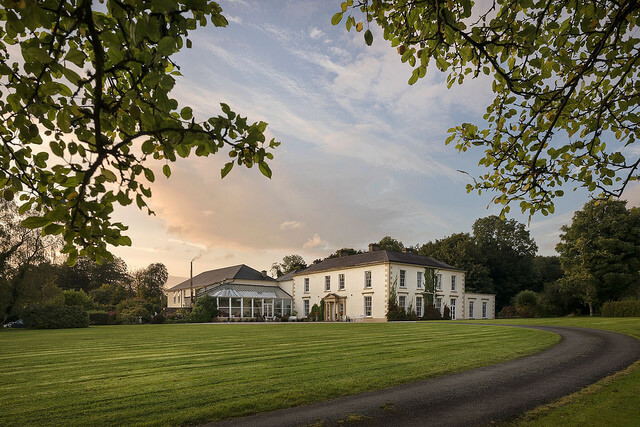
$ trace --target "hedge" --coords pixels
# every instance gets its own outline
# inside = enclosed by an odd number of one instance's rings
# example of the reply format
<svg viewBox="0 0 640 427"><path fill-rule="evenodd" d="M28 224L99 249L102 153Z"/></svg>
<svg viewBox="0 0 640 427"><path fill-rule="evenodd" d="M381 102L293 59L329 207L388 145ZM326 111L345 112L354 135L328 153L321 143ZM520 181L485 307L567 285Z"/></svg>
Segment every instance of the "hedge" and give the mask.
<svg viewBox="0 0 640 427"><path fill-rule="evenodd" d="M85 309L81 306L47 305L35 305L26 308L23 315L26 326L33 328L44 329L72 328L89 327L89 317Z"/></svg>
<svg viewBox="0 0 640 427"><path fill-rule="evenodd" d="M601 314L605 317L640 317L640 300L631 300L613 301L605 302L602 307Z"/></svg>

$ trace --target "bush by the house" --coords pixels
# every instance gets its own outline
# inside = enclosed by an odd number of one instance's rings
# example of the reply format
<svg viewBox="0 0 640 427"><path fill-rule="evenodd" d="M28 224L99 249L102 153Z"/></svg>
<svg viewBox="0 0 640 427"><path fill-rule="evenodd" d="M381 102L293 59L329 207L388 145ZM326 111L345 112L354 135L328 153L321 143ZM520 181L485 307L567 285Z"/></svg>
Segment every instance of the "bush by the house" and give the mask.
<svg viewBox="0 0 640 427"><path fill-rule="evenodd" d="M424 320L442 320L442 316L440 310L432 305L428 304L424 307L424 312L422 317L419 319Z"/></svg>
<svg viewBox="0 0 640 427"><path fill-rule="evenodd" d="M443 309L443 314L442 316L443 320L451 320L451 311L450 309L446 304Z"/></svg>
<svg viewBox="0 0 640 427"><path fill-rule="evenodd" d="M630 300L614 301L610 301L603 304L601 312L602 316L607 317L640 317L640 300L636 299L628 299Z"/></svg>
<svg viewBox="0 0 640 427"><path fill-rule="evenodd" d="M198 298L195 303L192 311L188 319L192 322L202 323L207 322L211 322L213 318L218 316L217 302L216 298L208 295L205 295Z"/></svg>
<svg viewBox="0 0 640 427"><path fill-rule="evenodd" d="M36 305L28 307L24 310L23 317L25 323L28 327L42 329L75 328L89 327L89 317L83 306L49 305Z"/></svg>
<svg viewBox="0 0 640 427"><path fill-rule="evenodd" d="M110 324L110 317L109 312L105 311L89 311L88 313L89 317L89 321L90 325L106 325Z"/></svg>

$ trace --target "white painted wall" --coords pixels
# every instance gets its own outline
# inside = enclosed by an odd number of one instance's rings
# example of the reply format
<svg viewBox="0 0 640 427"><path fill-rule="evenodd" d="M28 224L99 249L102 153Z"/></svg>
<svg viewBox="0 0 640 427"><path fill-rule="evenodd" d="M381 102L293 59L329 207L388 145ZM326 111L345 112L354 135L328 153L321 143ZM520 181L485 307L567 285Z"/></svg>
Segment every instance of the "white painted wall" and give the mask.
<svg viewBox="0 0 640 427"><path fill-rule="evenodd" d="M495 295L491 294L465 293L465 302L466 314L465 319L495 319ZM483 317L482 307L483 303L487 303L486 316ZM473 313L470 313L470 303L473 302Z"/></svg>
<svg viewBox="0 0 640 427"><path fill-rule="evenodd" d="M322 298L331 293L341 296L346 296L345 315L354 321L384 321L386 316L388 293L388 275L386 262L374 265L350 267L307 274L302 273L294 276L294 310L303 318L303 301L308 298L310 309L315 304L319 305ZM371 296L372 302L372 312L370 317L365 317L364 296ZM365 271L371 271L371 288L365 288ZM344 274L345 282L344 289L339 289L339 274ZM325 276L330 276L330 290L325 290ZM309 278L309 292L304 292L304 278Z"/></svg>

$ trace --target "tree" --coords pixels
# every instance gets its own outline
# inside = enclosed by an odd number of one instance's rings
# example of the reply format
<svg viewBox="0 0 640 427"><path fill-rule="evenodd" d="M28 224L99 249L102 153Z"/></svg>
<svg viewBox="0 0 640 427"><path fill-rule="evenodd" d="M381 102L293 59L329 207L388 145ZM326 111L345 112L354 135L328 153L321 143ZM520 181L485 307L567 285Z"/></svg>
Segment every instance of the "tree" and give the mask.
<svg viewBox="0 0 640 427"><path fill-rule="evenodd" d="M448 237L424 244L418 249L418 253L429 256L453 266L463 269L465 272L465 287L467 291L489 293L494 293L493 281L490 276L490 272L485 255L477 244L474 238L468 233L455 233Z"/></svg>
<svg viewBox="0 0 640 427"><path fill-rule="evenodd" d="M495 98L487 108L484 125L464 123L450 130L449 143L455 140L457 149L463 153L474 146L484 147L484 156L478 164L490 169L467 186L468 191L495 191L494 202L503 205L503 213L509 212L511 202L519 202L522 212L549 214L554 212L554 199L565 194L559 187L566 183L584 187L590 192L598 191L601 197L620 196L629 182L640 178L640 156L636 150L623 150L640 136L639 100L637 83L639 79L640 37L636 27L640 19L640 4L637 0L572 2L561 0L536 1L530 0L479 2L468 0L449 2L434 0L411 2L403 0L347 0L331 20L334 25L339 24L347 12L346 28L362 32L364 25L348 12L349 7L361 9L367 26L364 36L366 44L371 45L374 39L368 23L375 22L382 28L384 36L413 69L409 85L425 76L429 65L447 74L448 87L483 74L491 77Z"/></svg>
<svg viewBox="0 0 640 427"><path fill-rule="evenodd" d="M53 284L53 276L48 263L54 260L57 251L61 246L60 238L56 236L43 236L40 230L33 230L21 226L22 216L13 202L0 199L0 310L3 324L9 316L16 313L20 308L32 299L47 298L56 294Z"/></svg>
<svg viewBox="0 0 640 427"><path fill-rule="evenodd" d="M110 217L116 205L130 205L134 200L138 207L152 213L147 204L151 191L148 183L156 180L148 159L161 160L163 175L171 175L170 163L179 157L212 155L227 146L231 159L220 172L224 178L235 165L257 166L264 176L272 176L267 161L273 157L270 151L280 144L274 140L266 143L264 122L250 124L227 105L221 104L222 114L205 120L196 119L191 107L180 108L170 94L180 73L172 56L185 47L192 47L189 33L210 21L218 28L228 24L216 2L203 0L129 1L107 0L95 10L91 0L48 0L37 2L6 2L0 16L0 83L3 89L0 104L0 190L7 201L19 196L21 212L34 211L22 224L29 228L43 228L45 235L63 235L69 264L82 254L99 261L113 259L106 246L131 245L130 239L122 233L128 228Z"/></svg>
<svg viewBox="0 0 640 427"><path fill-rule="evenodd" d="M584 304L588 305L591 313L605 301L619 299L628 294L634 294L640 287L640 208L627 209L625 201L611 201L605 202L591 201L585 205L581 211L575 212L571 225L562 227L561 241L556 247L565 277L562 281L563 286L573 289Z"/></svg>
<svg viewBox="0 0 640 427"><path fill-rule="evenodd" d="M331 254L327 257L324 259L328 259L337 258L343 256L347 256L364 253L360 250L358 250L351 248L342 248Z"/></svg>
<svg viewBox="0 0 640 427"><path fill-rule="evenodd" d="M145 269L140 270L134 274L134 287L138 297L155 304L163 294L163 288L168 278L168 272L164 264L160 263L152 263Z"/></svg>
<svg viewBox="0 0 640 427"><path fill-rule="evenodd" d="M508 220L503 220L494 215L476 220L473 225L473 236L480 252L484 255L489 274L493 282L496 295L496 305L498 309L509 304L510 299L520 291L527 289L529 284L532 280L532 263L537 250L537 246L524 225L512 219Z"/></svg>
<svg viewBox="0 0 640 427"><path fill-rule="evenodd" d="M88 257L79 257L74 265L60 265L58 282L59 286L65 289L82 289L86 292L89 292L100 287L104 284L114 285L120 285L125 284L130 287L131 278L128 272L128 268L124 260L118 257L114 257L112 261L103 261L101 265Z"/></svg>
<svg viewBox="0 0 640 427"><path fill-rule="evenodd" d="M384 236L378 244L380 250L384 250L398 252L402 252L404 246L402 242L393 238L390 236Z"/></svg>
<svg viewBox="0 0 640 427"><path fill-rule="evenodd" d="M192 311L189 316L189 320L192 322L204 323L205 322L211 322L214 317L217 317L218 313L217 304L217 300L215 297L208 295L203 295L197 299L195 303Z"/></svg>
<svg viewBox="0 0 640 427"><path fill-rule="evenodd" d="M273 263L271 269L271 273L277 277L280 277L290 272L306 268L307 264L301 256L297 254L293 254L284 256L281 263Z"/></svg>

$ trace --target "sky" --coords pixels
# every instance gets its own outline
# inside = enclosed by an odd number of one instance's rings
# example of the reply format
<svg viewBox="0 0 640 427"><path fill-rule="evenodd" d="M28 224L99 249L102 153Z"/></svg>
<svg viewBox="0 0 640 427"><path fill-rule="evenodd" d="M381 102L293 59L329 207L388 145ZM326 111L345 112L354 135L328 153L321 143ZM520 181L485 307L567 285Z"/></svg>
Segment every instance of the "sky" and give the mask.
<svg viewBox="0 0 640 427"><path fill-rule="evenodd" d="M471 180L458 169L477 176L484 170L476 165L483 154L481 149L460 153L445 144L447 130L463 122L482 123L482 116L491 99L490 80L484 77L447 89L444 76L433 67L412 87L407 82L412 70L373 26L374 44L366 47L362 33L347 32L343 24L331 26L331 16L339 10L340 1L262 1L236 0L219 2L230 25L225 28L205 27L189 34L194 48L182 50L175 58L183 74L172 93L182 106L191 105L198 120L221 114L219 102L226 103L251 122L268 122L267 136L282 142L271 161L272 179L264 178L257 169L235 168L224 180L219 171L229 158L224 150L209 158L179 159L172 167L170 180L157 173L150 205L157 215L151 217L131 206L118 209L114 218L128 224L133 246L113 248L112 252L123 259L132 270L157 262L165 263L171 276L188 277L192 259L194 274L239 263L267 271L286 254L300 254L308 264L343 247L361 249L389 234L409 246L469 231L476 219L500 212L491 203L491 193L467 194L465 187ZM572 215L590 199L585 190L567 191L564 198L556 200L556 213L547 217L520 215L516 204L510 217L526 224L542 255L554 255L562 224L570 224ZM631 205L640 206L640 185L633 186L625 194Z"/></svg>

